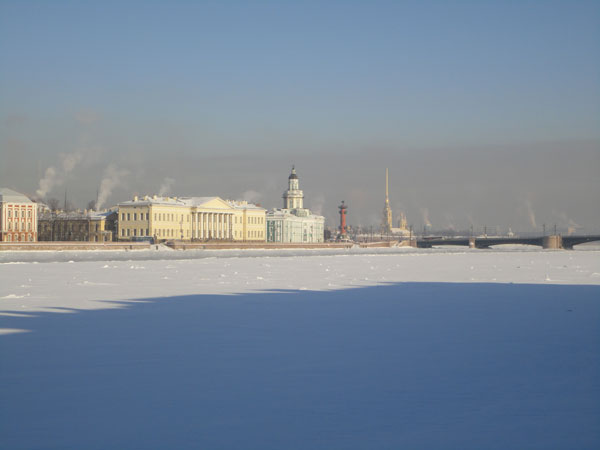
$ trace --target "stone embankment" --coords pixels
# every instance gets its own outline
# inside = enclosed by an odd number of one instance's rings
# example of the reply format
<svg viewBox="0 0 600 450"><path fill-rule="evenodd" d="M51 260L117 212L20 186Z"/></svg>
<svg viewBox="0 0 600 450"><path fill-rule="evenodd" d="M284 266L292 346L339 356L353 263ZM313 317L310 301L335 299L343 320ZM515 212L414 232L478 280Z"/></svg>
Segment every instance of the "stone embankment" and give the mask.
<svg viewBox="0 0 600 450"><path fill-rule="evenodd" d="M351 242L304 243L293 244L289 243L243 242L196 242L174 241L169 241L165 244L171 248L178 250L195 249L217 250L230 249L314 249L337 248L350 248L355 244Z"/></svg>
<svg viewBox="0 0 600 450"><path fill-rule="evenodd" d="M354 242L296 243L237 242L200 242L178 241L168 241L163 244L174 250L193 250L256 249L330 249L350 248L357 246L364 248L387 248L397 246L409 246L410 242L387 241L354 243ZM158 245L142 242L110 242L104 243L82 242L0 242L0 251L24 251L29 250L36 251L97 250L142 250L158 248Z"/></svg>
<svg viewBox="0 0 600 450"><path fill-rule="evenodd" d="M146 242L109 242L105 243L83 242L0 242L0 251L25 251L29 250L36 251L46 251L101 250L141 250L150 248L150 244Z"/></svg>

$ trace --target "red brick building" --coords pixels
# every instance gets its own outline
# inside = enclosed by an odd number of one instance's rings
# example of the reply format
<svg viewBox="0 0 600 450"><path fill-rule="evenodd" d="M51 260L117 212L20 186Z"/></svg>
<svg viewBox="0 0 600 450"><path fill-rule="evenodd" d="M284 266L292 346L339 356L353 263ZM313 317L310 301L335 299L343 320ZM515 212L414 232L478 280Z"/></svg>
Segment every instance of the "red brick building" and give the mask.
<svg viewBox="0 0 600 450"><path fill-rule="evenodd" d="M26 196L8 188L0 188L0 241L7 242L30 242L37 241L37 204L33 202Z"/></svg>

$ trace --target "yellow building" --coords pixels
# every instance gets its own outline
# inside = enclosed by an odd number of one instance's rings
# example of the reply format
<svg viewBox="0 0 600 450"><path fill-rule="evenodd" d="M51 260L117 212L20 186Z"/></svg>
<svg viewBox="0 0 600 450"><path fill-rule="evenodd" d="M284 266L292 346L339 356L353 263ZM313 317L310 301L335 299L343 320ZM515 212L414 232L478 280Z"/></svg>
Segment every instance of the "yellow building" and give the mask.
<svg viewBox="0 0 600 450"><path fill-rule="evenodd" d="M234 208L233 239L239 241L260 241L264 242L266 239L266 209L246 201L228 201L228 204Z"/></svg>
<svg viewBox="0 0 600 450"><path fill-rule="evenodd" d="M249 240L249 236L253 236L252 240L264 240L264 217L267 212L263 209L249 204L243 205L243 202L229 202L217 197L147 197L140 198L136 197L131 201L118 204L119 211L118 240L135 240L147 238L153 238L157 241L174 240L200 240L204 241L215 240ZM262 210L262 238L259 237L260 216Z"/></svg>

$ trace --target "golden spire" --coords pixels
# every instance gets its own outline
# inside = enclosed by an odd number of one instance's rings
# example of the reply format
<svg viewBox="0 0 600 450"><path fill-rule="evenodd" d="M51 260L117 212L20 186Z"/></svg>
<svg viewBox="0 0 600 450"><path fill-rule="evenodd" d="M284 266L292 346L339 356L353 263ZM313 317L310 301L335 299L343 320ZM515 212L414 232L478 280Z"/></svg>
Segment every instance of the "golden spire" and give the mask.
<svg viewBox="0 0 600 450"><path fill-rule="evenodd" d="M386 186L385 201L386 205L389 205L389 199L388 182L388 168L386 168Z"/></svg>
<svg viewBox="0 0 600 450"><path fill-rule="evenodd" d="M383 214L382 227L382 231L385 233L390 233L393 225L392 216L392 212L389 203L388 174L388 168L386 168L386 187L385 204Z"/></svg>

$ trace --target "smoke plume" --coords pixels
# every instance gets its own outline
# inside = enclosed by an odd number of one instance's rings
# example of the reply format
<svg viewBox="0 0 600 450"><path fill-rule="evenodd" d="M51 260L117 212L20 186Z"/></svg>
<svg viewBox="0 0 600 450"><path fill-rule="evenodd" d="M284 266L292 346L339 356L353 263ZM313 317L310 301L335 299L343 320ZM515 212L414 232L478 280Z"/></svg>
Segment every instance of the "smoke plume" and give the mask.
<svg viewBox="0 0 600 450"><path fill-rule="evenodd" d="M533 228L537 228L536 220L534 212L532 206L531 201L525 199L525 203L527 208L528 217L530 224Z"/></svg>
<svg viewBox="0 0 600 450"><path fill-rule="evenodd" d="M246 190L242 195L242 199L250 203L256 203L260 201L262 197L262 194L256 191L252 190Z"/></svg>
<svg viewBox="0 0 600 450"><path fill-rule="evenodd" d="M109 165L104 172L103 178L100 185L100 189L98 195L98 199L96 203L96 210L100 210L101 208L108 199L112 192L116 187L122 183L122 179L129 174L129 171L125 169L121 169L117 168L113 165Z"/></svg>
<svg viewBox="0 0 600 450"><path fill-rule="evenodd" d="M170 193L172 187L175 181L174 179L169 177L165 177L159 189L158 195L160 196L164 196Z"/></svg>
<svg viewBox="0 0 600 450"><path fill-rule="evenodd" d="M424 225L428 227L431 227L432 225L429 219L429 213L428 208L421 208L421 211Z"/></svg>
<svg viewBox="0 0 600 450"><path fill-rule="evenodd" d="M323 194L319 194L314 197L310 204L311 208L310 208L313 213L319 215L323 215L323 210L325 202L325 198Z"/></svg>
<svg viewBox="0 0 600 450"><path fill-rule="evenodd" d="M39 182L39 187L36 191L36 195L41 199L45 198L47 194L57 183L57 173L55 167L48 167L45 172L44 176Z"/></svg>
<svg viewBox="0 0 600 450"><path fill-rule="evenodd" d="M67 154L60 154L61 163L59 170L53 166L48 167L45 172L43 177L39 182L39 187L36 191L37 196L41 199L45 198L48 194L55 186L59 186L63 184L68 174L70 173L79 165L83 158L83 153L79 152L75 152Z"/></svg>

